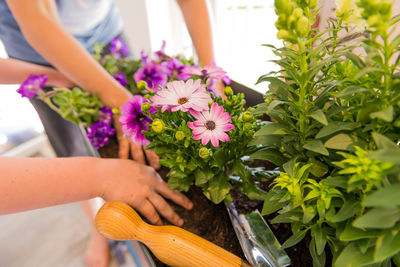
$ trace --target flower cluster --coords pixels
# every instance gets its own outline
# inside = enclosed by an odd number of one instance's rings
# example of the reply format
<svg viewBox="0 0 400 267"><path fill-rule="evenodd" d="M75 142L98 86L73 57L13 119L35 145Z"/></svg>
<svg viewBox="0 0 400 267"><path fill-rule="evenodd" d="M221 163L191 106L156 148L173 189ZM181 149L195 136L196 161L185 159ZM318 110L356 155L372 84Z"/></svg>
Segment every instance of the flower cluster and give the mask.
<svg viewBox="0 0 400 267"><path fill-rule="evenodd" d="M96 149L98 149L108 144L109 143L109 139L110 137L115 135L115 130L111 125L113 113L112 112L107 106L105 106L100 109L100 114L98 117L98 121L92 125L88 127L87 128L87 136L88 138Z"/></svg>
<svg viewBox="0 0 400 267"><path fill-rule="evenodd" d="M32 99L36 96L38 96L44 93L42 89L46 84L47 80L47 76L43 74L41 75L32 75L32 74L22 83L17 91L23 97L27 97L28 99Z"/></svg>
<svg viewBox="0 0 400 267"><path fill-rule="evenodd" d="M136 95L123 107L120 121L123 126L124 134L130 137L136 145L148 145L146 149L153 149L160 157L160 164L170 168L169 187L176 189L186 191L190 185L195 184L203 188L204 194L211 200L218 203L224 199L231 187L231 182L227 172L233 169L232 165L241 166L241 157L246 155L247 145L257 125L252 115L242 111L245 103L243 94L235 95L227 93L227 102L210 92L207 85L200 78L195 80L191 78L186 81L176 80L167 83L156 92L149 91L147 98ZM200 75L225 75L225 72L215 72L213 67L208 69ZM228 86L226 92L233 90Z"/></svg>

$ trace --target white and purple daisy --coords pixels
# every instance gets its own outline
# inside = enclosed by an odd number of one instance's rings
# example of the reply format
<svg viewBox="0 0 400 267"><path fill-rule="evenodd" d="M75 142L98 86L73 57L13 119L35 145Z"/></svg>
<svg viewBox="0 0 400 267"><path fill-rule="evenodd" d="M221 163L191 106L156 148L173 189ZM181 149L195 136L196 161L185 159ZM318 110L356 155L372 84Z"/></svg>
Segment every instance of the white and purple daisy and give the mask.
<svg viewBox="0 0 400 267"><path fill-rule="evenodd" d="M154 91L158 91L158 86L164 87L167 82L168 78L168 76L165 67L152 61L144 64L142 68L141 68L134 74L134 78L137 84L140 81L145 81L150 89Z"/></svg>
<svg viewBox="0 0 400 267"><path fill-rule="evenodd" d="M110 48L110 52L115 55L116 58L121 58L122 55L127 56L129 55L129 51L128 47L124 42L123 44L122 40L118 37L111 41Z"/></svg>
<svg viewBox="0 0 400 267"><path fill-rule="evenodd" d="M152 120L148 117L144 115L141 109L142 104L149 101L145 98L139 95L134 95L128 102L124 104L121 110L122 114L119 119L122 125L122 130L124 134L128 137L130 137L134 144L142 146L145 146L151 143L145 138L142 130L148 131L147 123L152 123ZM150 108L151 113L155 112L155 108Z"/></svg>
<svg viewBox="0 0 400 267"><path fill-rule="evenodd" d="M226 132L232 130L235 125L228 123L232 120L228 112L224 112L223 107L218 105L217 103L213 103L210 110L195 114L191 114L198 120L188 123L188 127L192 129L193 139L198 140L202 139L202 145L206 145L210 140L214 147L219 147L219 141L225 142L231 140Z"/></svg>
<svg viewBox="0 0 400 267"><path fill-rule="evenodd" d="M47 76L43 74L41 75L33 75L31 74L20 86L17 90L18 93L22 95L22 97L26 97L30 99L32 99L37 95L39 95L43 93L42 89L45 85L47 81Z"/></svg>
<svg viewBox="0 0 400 267"><path fill-rule="evenodd" d="M175 81L167 83L166 88L157 92L157 94L151 98L152 106L157 107L161 107L161 111L169 110L173 112L180 110L184 112L188 111L191 113L200 112L208 110L208 103L212 102L210 95L206 91L205 85L199 80L194 81L191 79L186 82L182 81Z"/></svg>

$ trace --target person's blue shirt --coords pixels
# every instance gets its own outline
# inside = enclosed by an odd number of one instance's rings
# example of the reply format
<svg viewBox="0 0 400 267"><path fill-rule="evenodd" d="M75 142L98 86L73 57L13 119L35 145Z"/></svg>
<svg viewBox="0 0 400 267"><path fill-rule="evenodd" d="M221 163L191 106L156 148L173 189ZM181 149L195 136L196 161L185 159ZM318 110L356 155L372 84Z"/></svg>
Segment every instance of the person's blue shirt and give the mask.
<svg viewBox="0 0 400 267"><path fill-rule="evenodd" d="M95 42L106 44L122 33L123 23L117 7L112 0L56 0L59 17L64 28L70 33L91 53ZM8 56L14 58L38 64L49 65L49 63L30 46L23 35L7 4L5 0L0 0L0 39L4 45Z"/></svg>

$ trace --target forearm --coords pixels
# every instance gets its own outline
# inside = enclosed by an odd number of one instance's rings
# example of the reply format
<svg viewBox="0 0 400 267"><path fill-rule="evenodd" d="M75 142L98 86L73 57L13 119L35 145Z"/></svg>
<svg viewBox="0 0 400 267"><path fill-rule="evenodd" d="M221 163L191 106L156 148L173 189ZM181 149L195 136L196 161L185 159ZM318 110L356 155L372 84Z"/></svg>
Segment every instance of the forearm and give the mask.
<svg viewBox="0 0 400 267"><path fill-rule="evenodd" d="M30 63L23 61L15 59L9 58L0 58L0 84L19 84L23 83L30 74L37 75L45 74L48 78L47 84L53 86L59 83L60 77L60 73L56 70L52 68Z"/></svg>
<svg viewBox="0 0 400 267"><path fill-rule="evenodd" d="M98 175L100 160L96 158L68 158L52 159L30 158L14 158L0 157L0 214L4 214L17 212L83 200L92 198L102 194L101 190L102 182Z"/></svg>
<svg viewBox="0 0 400 267"><path fill-rule="evenodd" d="M78 41L63 28L58 19L56 14L51 6L52 0L32 0L28 1L20 0L8 0L9 5L25 37L32 46L49 62L76 84L82 88L92 93L96 92L104 103L111 107L120 107L130 99L130 93L106 72L93 58Z"/></svg>
<svg viewBox="0 0 400 267"><path fill-rule="evenodd" d="M205 0L176 0L182 12L190 35L200 62L204 65L210 65L214 58L212 40L212 36L209 13L208 12L206 2Z"/></svg>

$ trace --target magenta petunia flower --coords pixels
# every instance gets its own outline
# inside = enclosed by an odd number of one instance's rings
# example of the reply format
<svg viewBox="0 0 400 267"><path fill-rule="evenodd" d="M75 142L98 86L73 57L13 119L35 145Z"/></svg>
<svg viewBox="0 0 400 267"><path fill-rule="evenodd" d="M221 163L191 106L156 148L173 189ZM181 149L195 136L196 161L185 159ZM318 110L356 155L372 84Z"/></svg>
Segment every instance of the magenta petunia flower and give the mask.
<svg viewBox="0 0 400 267"><path fill-rule="evenodd" d="M117 72L119 73L115 73L113 76L122 86L126 86L128 84L124 74L121 72Z"/></svg>
<svg viewBox="0 0 400 267"><path fill-rule="evenodd" d="M188 127L192 129L193 139L197 140L202 139L202 145L206 145L211 140L212 145L215 147L219 147L219 141L225 142L230 140L229 136L225 132L233 129L234 125L229 123L231 120L229 113L223 111L223 107L218 105L217 103L213 103L210 110L195 114L191 114L198 120L188 123Z"/></svg>
<svg viewBox="0 0 400 267"><path fill-rule="evenodd" d="M142 68L141 68L134 74L134 78L136 82L137 83L142 80L146 82L150 90L157 91L159 86L164 87L167 82L168 78L167 73L165 67L152 61L144 64Z"/></svg>
<svg viewBox="0 0 400 267"><path fill-rule="evenodd" d="M47 81L47 76L43 74L41 75L33 75L31 74L20 86L17 90L18 93L22 95L22 97L26 97L30 99L32 99L37 95L39 95L43 93L42 89L45 85Z"/></svg>
<svg viewBox="0 0 400 267"><path fill-rule="evenodd" d="M122 40L118 37L111 41L110 48L111 53L115 55L117 59L118 58L121 58L122 54L125 56L127 56L129 55L129 51L128 47L124 42L123 44Z"/></svg>
<svg viewBox="0 0 400 267"><path fill-rule="evenodd" d="M98 110L101 112L99 116L98 117L98 121L105 122L103 123L111 124L112 119L113 115L112 110L106 106L104 106Z"/></svg>
<svg viewBox="0 0 400 267"><path fill-rule="evenodd" d="M137 145L144 146L150 144L150 143L145 137L141 130L148 131L147 123L152 123L152 120L143 114L141 109L141 105L146 102L150 102L147 99L139 95L134 95L128 102L124 104L121 110L122 114L119 119L122 125L122 130L125 135L131 138L132 141ZM149 112L154 113L155 109L151 107Z"/></svg>
<svg viewBox="0 0 400 267"><path fill-rule="evenodd" d="M87 130L87 136L88 138L96 149L98 149L108 144L109 140L109 137L115 135L115 129L113 129L108 123L101 121L99 121L94 124L88 127Z"/></svg>
<svg viewBox="0 0 400 267"><path fill-rule="evenodd" d="M185 71L188 66L184 65L181 61L176 58L172 58L167 62L165 62L165 64L168 76L180 80L185 80L189 79L191 75L188 75Z"/></svg>
<svg viewBox="0 0 400 267"><path fill-rule="evenodd" d="M153 107L162 107L161 111L169 110L173 112L180 110L184 112L200 112L208 110L208 103L212 102L210 95L206 91L205 85L199 80L194 81L191 79L186 82L182 81L175 81L167 83L166 88L157 92L157 94L151 98Z"/></svg>

